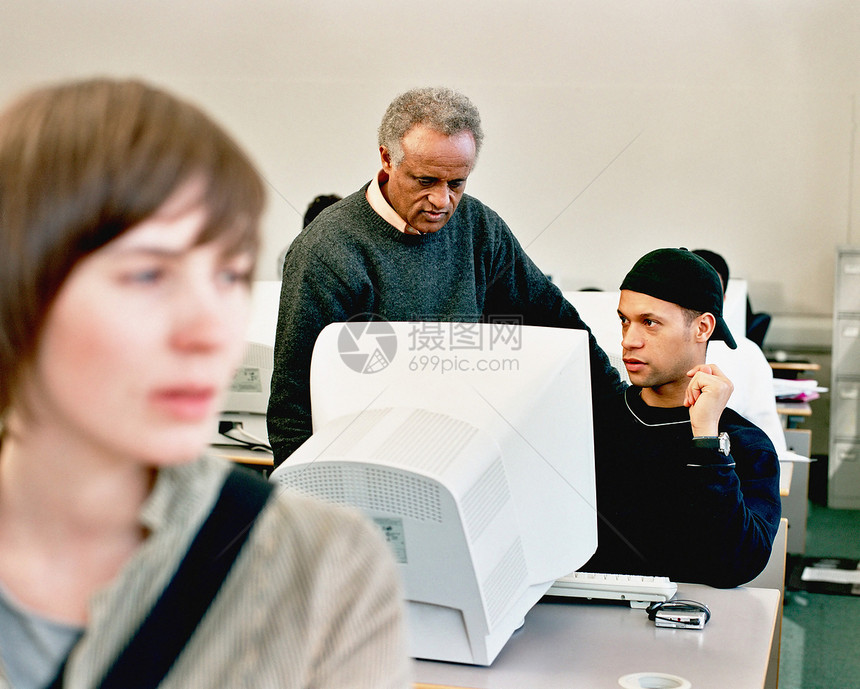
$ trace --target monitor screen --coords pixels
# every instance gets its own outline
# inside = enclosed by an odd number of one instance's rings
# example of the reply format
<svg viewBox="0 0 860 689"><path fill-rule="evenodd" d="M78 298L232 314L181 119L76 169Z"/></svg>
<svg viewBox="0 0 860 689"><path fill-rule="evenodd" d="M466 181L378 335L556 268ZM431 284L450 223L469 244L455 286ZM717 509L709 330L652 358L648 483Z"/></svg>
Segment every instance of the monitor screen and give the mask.
<svg viewBox="0 0 860 689"><path fill-rule="evenodd" d="M624 382L629 383L629 375L623 363L621 341L621 325L617 311L620 293L616 291L607 292L601 291L577 291L571 292L565 291L563 295L576 309L583 321L588 325L596 339L598 344L604 351Z"/></svg>
<svg viewBox="0 0 860 689"><path fill-rule="evenodd" d="M588 342L584 331L503 324L396 322L333 323L321 332L314 349L311 372L313 435L271 475L272 482L360 509L379 525L398 561L405 591L412 656L489 666L530 610L555 580L582 566L596 550L595 491Z"/></svg>
<svg viewBox="0 0 860 689"><path fill-rule="evenodd" d="M281 281L254 281L251 293L251 306L243 358L223 399L218 422L219 426L213 437L212 444L248 447L268 447L266 417L273 367L275 337L281 285Z"/></svg>

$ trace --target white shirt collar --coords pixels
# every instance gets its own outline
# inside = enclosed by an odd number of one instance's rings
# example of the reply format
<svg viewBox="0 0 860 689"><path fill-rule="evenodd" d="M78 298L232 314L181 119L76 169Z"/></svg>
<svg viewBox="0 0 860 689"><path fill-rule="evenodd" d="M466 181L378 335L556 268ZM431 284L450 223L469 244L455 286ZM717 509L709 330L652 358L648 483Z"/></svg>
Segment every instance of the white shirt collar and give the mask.
<svg viewBox="0 0 860 689"><path fill-rule="evenodd" d="M366 192L366 198L372 209L387 222L400 232L407 234L417 234L399 214L394 209L385 198L381 189L388 181L388 175L381 169L371 181Z"/></svg>

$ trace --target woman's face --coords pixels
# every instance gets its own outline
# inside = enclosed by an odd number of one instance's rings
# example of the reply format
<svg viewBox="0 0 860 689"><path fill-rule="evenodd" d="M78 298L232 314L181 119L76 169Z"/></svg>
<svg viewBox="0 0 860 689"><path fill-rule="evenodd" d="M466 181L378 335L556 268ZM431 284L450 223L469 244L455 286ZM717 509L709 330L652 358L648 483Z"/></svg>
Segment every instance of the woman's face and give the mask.
<svg viewBox="0 0 860 689"><path fill-rule="evenodd" d="M205 209L189 205L181 193L170 200L160 211L81 261L69 275L47 317L35 364L25 389L38 425L29 427L35 432L53 432L63 442L107 460L122 459L155 466L195 459L213 435L222 390L228 384L242 352L250 298L250 276L255 258L249 254L227 255L220 242L194 245L205 219Z"/></svg>

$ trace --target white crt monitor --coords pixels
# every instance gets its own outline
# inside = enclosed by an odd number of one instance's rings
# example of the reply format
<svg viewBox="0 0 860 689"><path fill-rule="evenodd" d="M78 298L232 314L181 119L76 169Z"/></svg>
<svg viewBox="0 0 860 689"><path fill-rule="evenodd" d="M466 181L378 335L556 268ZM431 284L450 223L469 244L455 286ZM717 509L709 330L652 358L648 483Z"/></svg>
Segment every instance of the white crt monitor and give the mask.
<svg viewBox="0 0 860 689"><path fill-rule="evenodd" d="M577 569L590 558L597 546L593 444L588 341L584 331L499 324L453 323L391 323L383 321L330 324L320 335L313 353L311 375L313 435L271 475L272 482L360 509L378 524L397 558L405 592L411 650L413 657L489 666L529 611L556 579Z"/></svg>
<svg viewBox="0 0 860 689"><path fill-rule="evenodd" d="M248 324L243 358L221 403L221 411L218 421L239 425L242 430L237 441L219 432L213 436L212 444L246 446L250 444L268 445L266 418L267 407L270 394L274 357L273 353L281 285L281 281L255 281L252 286L250 315Z"/></svg>

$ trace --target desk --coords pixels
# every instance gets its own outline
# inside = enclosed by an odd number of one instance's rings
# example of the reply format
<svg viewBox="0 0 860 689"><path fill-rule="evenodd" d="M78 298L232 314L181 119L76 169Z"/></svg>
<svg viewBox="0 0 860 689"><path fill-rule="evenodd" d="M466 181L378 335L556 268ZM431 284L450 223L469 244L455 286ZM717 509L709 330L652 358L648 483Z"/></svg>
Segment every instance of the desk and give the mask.
<svg viewBox="0 0 860 689"><path fill-rule="evenodd" d="M244 465L267 473L273 469L273 454L259 450L250 450L237 446L215 445L210 445L207 452L211 455L221 457L235 463Z"/></svg>
<svg viewBox="0 0 860 689"><path fill-rule="evenodd" d="M793 462L786 460L780 460L779 463L780 470L779 483L779 493L781 498L787 498L791 493L791 486L794 469Z"/></svg>
<svg viewBox="0 0 860 689"><path fill-rule="evenodd" d="M780 456L780 493L782 500L782 516L787 517L789 522L788 543L788 553L805 553L806 527L808 512L808 506L811 440L811 431L807 429L787 429L785 433L787 448L791 454L784 456L790 461L785 461ZM789 490L783 494L785 466L790 469L789 478Z"/></svg>
<svg viewBox="0 0 860 689"><path fill-rule="evenodd" d="M824 392L827 388L819 387L815 380L807 380L806 372L820 371L821 365L807 361L768 361L774 373L774 386L777 399L777 411L782 418L785 429L797 428L804 418L811 415L812 411L807 401L783 401L779 397L788 398L796 395L798 399L803 399L801 393L815 393L810 395L813 400L820 392ZM789 384L792 379L798 382L797 386ZM783 379L781 383L778 379Z"/></svg>
<svg viewBox="0 0 860 689"><path fill-rule="evenodd" d="M625 603L578 600L539 603L527 615L524 627L515 633L490 668L429 661L414 661L413 673L417 688L438 687L466 687L478 689L568 689L572 687L617 688L620 676L638 672L661 672L679 676L691 681L693 689L759 689L764 686L777 612L782 602L779 591L772 589L746 588L723 590L700 585L680 584L677 596L707 603L713 616L703 631L656 628L643 610L631 608Z"/></svg>
<svg viewBox="0 0 860 689"><path fill-rule="evenodd" d="M794 361L783 361L767 360L774 373L774 377L790 379L795 379L800 375L808 371L812 372L819 371L821 367L819 364L808 361L792 360Z"/></svg>
<svg viewBox="0 0 860 689"><path fill-rule="evenodd" d="M784 418L785 424L785 428L792 429L796 428L802 421L804 417L811 416L812 411L808 402L790 401L784 401L776 400L777 413Z"/></svg>

